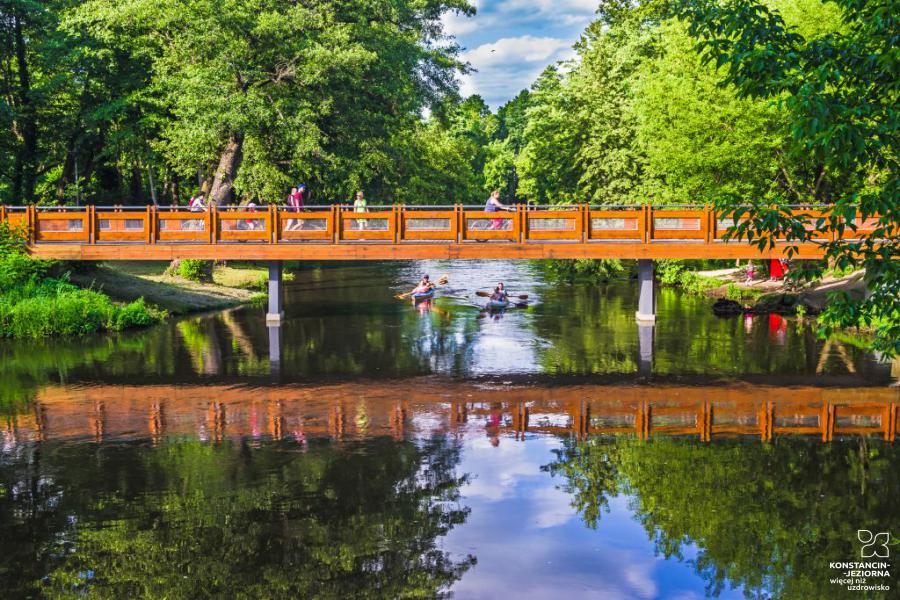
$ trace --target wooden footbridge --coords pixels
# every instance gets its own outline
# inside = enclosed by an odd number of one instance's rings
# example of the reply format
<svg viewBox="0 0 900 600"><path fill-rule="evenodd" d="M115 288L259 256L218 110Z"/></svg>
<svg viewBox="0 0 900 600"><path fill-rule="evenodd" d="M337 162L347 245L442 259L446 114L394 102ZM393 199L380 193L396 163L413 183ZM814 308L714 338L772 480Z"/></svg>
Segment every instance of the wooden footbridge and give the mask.
<svg viewBox="0 0 900 600"><path fill-rule="evenodd" d="M183 207L46 207L42 206L0 207L0 219L28 227L31 253L36 257L70 260L169 260L179 258L273 260L492 259L567 259L590 258L648 259L782 258L787 240L764 252L747 242L722 240L733 219L708 207L659 207L644 205L609 207L582 205L539 207L513 206L510 211L492 212L461 206L372 206L363 214L343 205L309 207L300 212L274 205L256 208L224 207L195 212ZM797 245L797 258L819 258L822 238ZM864 236L876 228L876 219L858 219L845 235ZM811 230L822 213L811 209L796 210L797 215L809 221Z"/></svg>
<svg viewBox="0 0 900 600"><path fill-rule="evenodd" d="M813 436L826 443L841 436L864 435L894 441L900 431L900 388L836 388L752 386L601 386L515 387L468 384L438 385L421 381L413 385L398 383L343 384L314 386L149 385L101 385L81 387L49 386L39 390L28 411L0 418L0 432L9 444L57 439L90 437L99 441L116 439L194 435L207 441L261 437L327 437L338 440L372 436L412 436L480 429L486 434L524 440L534 434L587 435L631 435L641 439L670 435L691 436L707 442L726 436L751 436L766 441L789 435Z"/></svg>
<svg viewBox="0 0 900 600"><path fill-rule="evenodd" d="M553 259L638 259L639 300L635 318L642 322L655 322L655 283L653 259L695 259L782 258L788 246L794 246L794 259L813 259L823 257L822 243L830 239L819 236L803 243L777 241L773 247L762 250L746 241L728 241L724 239L735 218L706 206L661 207L644 205L610 207L583 205L538 207L517 205L506 211L488 212L479 207L451 206L371 206L364 213L341 205L309 207L300 210L272 205L261 207L214 207L196 212L184 207L42 207L0 207L0 220L27 228L29 253L38 258L69 260L162 260L185 259L269 260L269 299L268 322L279 322L283 316L282 260ZM868 235L878 227L877 219L857 217L844 233L848 239ZM795 214L812 232L824 213L810 209L796 209Z"/></svg>

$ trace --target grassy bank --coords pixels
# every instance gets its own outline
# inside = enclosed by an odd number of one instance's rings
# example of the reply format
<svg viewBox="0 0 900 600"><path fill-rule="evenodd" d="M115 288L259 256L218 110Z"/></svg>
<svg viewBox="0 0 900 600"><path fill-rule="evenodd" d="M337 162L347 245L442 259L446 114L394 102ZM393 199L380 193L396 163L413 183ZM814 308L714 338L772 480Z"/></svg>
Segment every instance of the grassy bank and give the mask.
<svg viewBox="0 0 900 600"><path fill-rule="evenodd" d="M142 297L150 304L158 306L173 314L182 314L227 308L251 302L265 297L264 291L267 274L265 268L247 264L232 264L228 266L216 266L212 271L211 281L196 281L183 276L180 269L174 272L169 271L169 262L134 261L130 262L110 262L71 275L72 281L82 286L95 288L117 300L127 302Z"/></svg>
<svg viewBox="0 0 900 600"><path fill-rule="evenodd" d="M107 331L119 331L134 327L144 327L160 321L164 316L164 312L149 306L140 298L126 304L116 304L107 296L95 290L79 288L60 276L54 276L52 263L33 260L19 253L0 254L0 337L17 338L41 338L55 336L75 336Z"/></svg>
<svg viewBox="0 0 900 600"><path fill-rule="evenodd" d="M863 271L837 272L828 272L825 277L815 282L799 283L786 279L777 280L763 279L746 280L745 269L736 267L712 270L698 270L697 266L681 261L660 261L657 275L661 284L675 286L691 294L731 300L743 306L744 311L755 313L776 313L786 315L817 315L824 310L832 293L846 293L852 295L863 295L864 291Z"/></svg>
<svg viewBox="0 0 900 600"><path fill-rule="evenodd" d="M684 261L666 260L658 261L656 274L660 284L678 287L688 293L718 298L724 298L742 303L755 303L766 294L763 290L743 285L734 277L738 269L699 270Z"/></svg>
<svg viewBox="0 0 900 600"><path fill-rule="evenodd" d="M209 273L208 281L193 281L190 277L201 276L199 261L188 261L173 272L165 262L131 262L99 264L33 260L25 254L25 231L0 222L0 337L30 339L58 336L74 336L148 326L164 319L167 313L180 314L231 307L265 297L266 270L262 267L239 263L217 266Z"/></svg>

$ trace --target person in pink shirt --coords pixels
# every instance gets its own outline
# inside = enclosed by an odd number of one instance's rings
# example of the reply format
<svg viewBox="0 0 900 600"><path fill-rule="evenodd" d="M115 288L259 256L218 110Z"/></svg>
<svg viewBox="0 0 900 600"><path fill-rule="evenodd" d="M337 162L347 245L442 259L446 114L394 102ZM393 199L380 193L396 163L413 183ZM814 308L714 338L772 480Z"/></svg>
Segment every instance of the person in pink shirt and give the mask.
<svg viewBox="0 0 900 600"><path fill-rule="evenodd" d="M305 200L306 188L305 184L301 184L292 188L288 198L288 203L289 207L292 212L301 212L305 205ZM298 230L303 228L303 221L300 219L293 219L288 222L286 230L291 231Z"/></svg>

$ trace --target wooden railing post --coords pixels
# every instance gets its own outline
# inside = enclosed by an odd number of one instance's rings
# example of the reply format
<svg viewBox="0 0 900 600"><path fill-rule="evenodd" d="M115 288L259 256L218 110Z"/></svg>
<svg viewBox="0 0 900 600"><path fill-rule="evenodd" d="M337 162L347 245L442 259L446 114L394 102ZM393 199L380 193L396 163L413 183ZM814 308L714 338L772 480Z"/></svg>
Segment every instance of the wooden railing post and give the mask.
<svg viewBox="0 0 900 600"><path fill-rule="evenodd" d="M518 243L524 243L528 237L527 233L528 223L527 206L519 204L521 205L517 205L515 216L514 226L517 232L516 239Z"/></svg>
<svg viewBox="0 0 900 600"><path fill-rule="evenodd" d="M705 243L709 244L711 241L711 220L712 210L709 204L707 203L704 208L705 214L704 213L705 233Z"/></svg>
<svg viewBox="0 0 900 600"><path fill-rule="evenodd" d="M460 204L455 204L454 206L456 223L456 241L458 244L462 243L465 238L465 222L463 210L463 206Z"/></svg>
<svg viewBox="0 0 900 600"><path fill-rule="evenodd" d="M29 204L26 210L26 221L28 229L28 234L27 238L29 244L35 244L37 240L37 229L38 225L37 220L37 212L34 204Z"/></svg>
<svg viewBox="0 0 900 600"><path fill-rule="evenodd" d="M270 204L269 207L268 229L269 235L269 244L277 244L280 236L280 222L278 212L278 207L274 204Z"/></svg>
<svg viewBox="0 0 900 600"><path fill-rule="evenodd" d="M83 221L88 244L93 245L96 240L96 231L97 225L95 217L96 217L95 205L87 205Z"/></svg>
<svg viewBox="0 0 900 600"><path fill-rule="evenodd" d="M590 223L590 208L588 203L586 203L581 205L580 209L581 225L581 233L580 237L581 243L586 243L589 238L590 232L589 233Z"/></svg>
<svg viewBox="0 0 900 600"><path fill-rule="evenodd" d="M210 204L207 214L209 226L209 242L214 245L218 243L220 236L221 220L218 208L218 206L214 204Z"/></svg>
<svg viewBox="0 0 900 600"><path fill-rule="evenodd" d="M889 415L887 429L885 433L885 439L891 442L895 441L895 438L898 427L898 420L900 420L900 406L896 403L891 403L888 414Z"/></svg>
<svg viewBox="0 0 900 600"><path fill-rule="evenodd" d="M0 205L0 222L5 222L6 220L6 209L5 205Z"/></svg>
<svg viewBox="0 0 900 600"><path fill-rule="evenodd" d="M403 210L402 206L394 203L392 212L393 214L394 229L393 234L393 243L398 245L402 238L403 218Z"/></svg>
<svg viewBox="0 0 900 600"><path fill-rule="evenodd" d="M339 203L332 206L334 217L334 243L339 244L341 240L342 234L343 223L342 222L342 209Z"/></svg>
<svg viewBox="0 0 900 600"><path fill-rule="evenodd" d="M643 206L644 220L644 243L649 243L653 238L653 211L649 201Z"/></svg>

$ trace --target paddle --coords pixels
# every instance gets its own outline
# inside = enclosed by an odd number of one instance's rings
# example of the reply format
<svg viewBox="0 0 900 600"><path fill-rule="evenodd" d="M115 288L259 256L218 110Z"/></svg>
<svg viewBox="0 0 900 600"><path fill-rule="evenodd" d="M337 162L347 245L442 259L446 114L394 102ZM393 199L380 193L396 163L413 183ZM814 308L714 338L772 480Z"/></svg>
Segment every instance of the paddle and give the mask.
<svg viewBox="0 0 900 600"><path fill-rule="evenodd" d="M510 298L517 298L522 300L526 300L530 297L526 294L522 294L518 295L509 295ZM482 291L476 291L475 294L481 297L487 297L489 298L492 294L488 292Z"/></svg>
<svg viewBox="0 0 900 600"><path fill-rule="evenodd" d="M435 286L436 287L440 285L445 285L449 283L449 279L448 275L442 275L438 280ZM395 298L400 299L404 299L412 295L413 291L409 292L395 295Z"/></svg>

